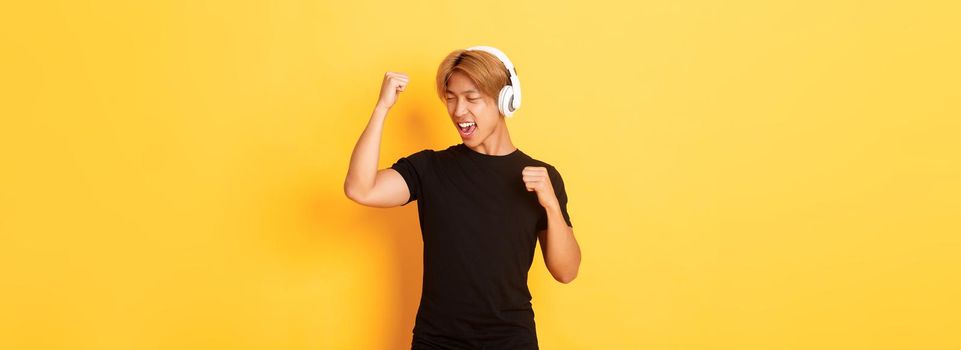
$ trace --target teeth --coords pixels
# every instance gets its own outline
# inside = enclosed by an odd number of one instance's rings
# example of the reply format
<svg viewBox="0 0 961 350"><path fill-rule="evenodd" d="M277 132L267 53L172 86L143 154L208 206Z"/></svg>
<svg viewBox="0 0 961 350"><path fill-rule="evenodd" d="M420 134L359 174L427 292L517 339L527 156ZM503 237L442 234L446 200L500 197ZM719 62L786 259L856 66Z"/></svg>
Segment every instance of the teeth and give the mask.
<svg viewBox="0 0 961 350"><path fill-rule="evenodd" d="M466 128L475 125L475 123L473 122L467 122L463 123L458 123L458 125L462 128Z"/></svg>

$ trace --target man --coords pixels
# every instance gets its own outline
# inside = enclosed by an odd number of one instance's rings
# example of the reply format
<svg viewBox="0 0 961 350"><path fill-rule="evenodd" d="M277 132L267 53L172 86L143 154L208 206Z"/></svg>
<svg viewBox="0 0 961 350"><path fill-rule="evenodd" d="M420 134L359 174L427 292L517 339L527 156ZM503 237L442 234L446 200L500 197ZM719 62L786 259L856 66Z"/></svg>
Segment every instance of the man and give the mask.
<svg viewBox="0 0 961 350"><path fill-rule="evenodd" d="M372 207L395 207L417 200L424 248L424 276L422 294L413 332L412 349L538 349L535 324L527 278L538 238L547 268L557 281L568 283L576 277L581 256L566 206L567 196L561 176L554 166L530 157L512 144L505 119L519 106L520 89L513 65L501 51L489 47L476 47L452 51L442 62L437 73L437 90L463 143L440 150L425 149L399 159L389 168L377 170L380 139L386 114L409 83L409 77L402 73L386 72L379 98L368 124L354 148L345 182L345 193L353 201Z"/></svg>

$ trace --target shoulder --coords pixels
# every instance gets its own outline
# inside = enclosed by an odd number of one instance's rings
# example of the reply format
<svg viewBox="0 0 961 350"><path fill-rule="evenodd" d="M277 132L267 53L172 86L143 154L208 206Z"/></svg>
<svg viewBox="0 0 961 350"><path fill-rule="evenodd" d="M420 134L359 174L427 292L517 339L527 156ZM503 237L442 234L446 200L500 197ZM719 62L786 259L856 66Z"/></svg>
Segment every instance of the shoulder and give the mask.
<svg viewBox="0 0 961 350"><path fill-rule="evenodd" d="M434 159L441 161L448 161L454 159L459 159L463 157L467 157L466 147L461 144L454 144L444 149L430 150L429 155Z"/></svg>
<svg viewBox="0 0 961 350"><path fill-rule="evenodd" d="M434 155L437 151L433 149L425 148L409 154L401 158L414 159L423 159L428 158Z"/></svg>
<svg viewBox="0 0 961 350"><path fill-rule="evenodd" d="M390 167L398 171L405 170L423 169L430 166L433 157L436 151L432 149L421 149L421 150L399 157Z"/></svg>
<svg viewBox="0 0 961 350"><path fill-rule="evenodd" d="M549 173L555 174L559 174L557 168L551 164L547 162L530 156L525 154L526 159L525 161L525 165L528 166L543 167L547 169Z"/></svg>
<svg viewBox="0 0 961 350"><path fill-rule="evenodd" d="M456 145L447 147L446 149L439 149L425 148L410 154L406 157L417 157L440 156L445 156L455 154L460 152L460 148Z"/></svg>

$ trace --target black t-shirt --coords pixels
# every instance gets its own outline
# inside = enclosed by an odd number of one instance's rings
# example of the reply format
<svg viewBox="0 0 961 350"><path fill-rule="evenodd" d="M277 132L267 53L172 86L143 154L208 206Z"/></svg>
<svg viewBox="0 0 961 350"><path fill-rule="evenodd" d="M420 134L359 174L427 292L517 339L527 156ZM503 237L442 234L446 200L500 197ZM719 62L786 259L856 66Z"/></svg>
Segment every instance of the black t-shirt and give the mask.
<svg viewBox="0 0 961 350"><path fill-rule="evenodd" d="M526 190L521 171L526 166L546 167L565 220L572 227L567 208L567 198L562 178L554 166L532 158L518 149L507 155L487 155L473 150L462 143L439 151L426 149L401 158L391 166L404 177L410 192L410 198L405 205L416 199L424 247L423 289L413 331L413 348L474 349L537 349L536 329L527 278L536 247L537 233L547 228L546 211L538 202L536 192Z"/></svg>

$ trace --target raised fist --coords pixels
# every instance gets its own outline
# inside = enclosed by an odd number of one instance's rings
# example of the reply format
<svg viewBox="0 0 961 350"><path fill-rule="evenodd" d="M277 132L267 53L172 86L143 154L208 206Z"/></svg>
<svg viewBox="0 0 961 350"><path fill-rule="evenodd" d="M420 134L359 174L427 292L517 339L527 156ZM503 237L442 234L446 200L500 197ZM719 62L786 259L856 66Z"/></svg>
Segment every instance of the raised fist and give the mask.
<svg viewBox="0 0 961 350"><path fill-rule="evenodd" d="M379 98L377 105L388 109L392 107L396 101L399 93L405 90L409 80L409 78L406 74L397 72L386 72L383 81Z"/></svg>

